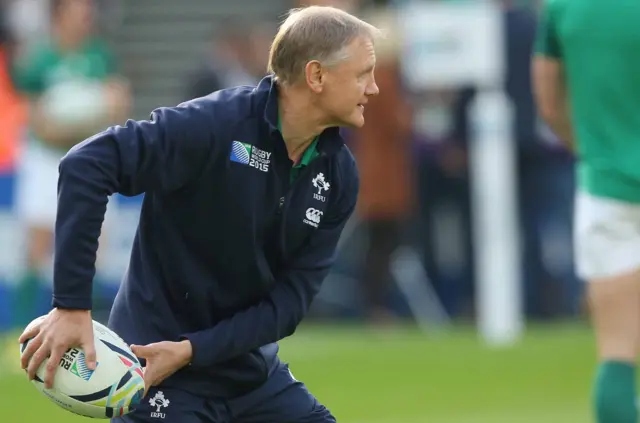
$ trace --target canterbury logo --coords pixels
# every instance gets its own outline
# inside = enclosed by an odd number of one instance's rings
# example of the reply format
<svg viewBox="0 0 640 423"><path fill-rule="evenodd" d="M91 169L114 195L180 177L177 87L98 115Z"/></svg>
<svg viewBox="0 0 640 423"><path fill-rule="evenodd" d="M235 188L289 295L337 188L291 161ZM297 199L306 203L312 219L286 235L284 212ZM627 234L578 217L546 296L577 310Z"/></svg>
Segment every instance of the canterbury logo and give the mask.
<svg viewBox="0 0 640 423"><path fill-rule="evenodd" d="M323 212L314 208L308 208L306 211L306 219L303 220L304 222L305 223L315 227L317 227L320 222Z"/></svg>

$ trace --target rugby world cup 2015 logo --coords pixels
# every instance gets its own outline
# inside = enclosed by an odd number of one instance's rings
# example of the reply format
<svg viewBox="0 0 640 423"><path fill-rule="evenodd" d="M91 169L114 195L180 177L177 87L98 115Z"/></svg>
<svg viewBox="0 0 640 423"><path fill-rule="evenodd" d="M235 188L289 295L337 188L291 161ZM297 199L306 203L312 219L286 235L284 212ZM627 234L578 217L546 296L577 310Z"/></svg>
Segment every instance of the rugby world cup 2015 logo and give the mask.
<svg viewBox="0 0 640 423"><path fill-rule="evenodd" d="M233 141L229 158L231 162L239 163L245 165L255 168L263 172L268 172L269 169L271 152L267 152L256 147L250 144L238 141Z"/></svg>
<svg viewBox="0 0 640 423"><path fill-rule="evenodd" d="M244 143L237 141L233 141L230 159L231 161L247 165L249 164L252 146L250 144Z"/></svg>

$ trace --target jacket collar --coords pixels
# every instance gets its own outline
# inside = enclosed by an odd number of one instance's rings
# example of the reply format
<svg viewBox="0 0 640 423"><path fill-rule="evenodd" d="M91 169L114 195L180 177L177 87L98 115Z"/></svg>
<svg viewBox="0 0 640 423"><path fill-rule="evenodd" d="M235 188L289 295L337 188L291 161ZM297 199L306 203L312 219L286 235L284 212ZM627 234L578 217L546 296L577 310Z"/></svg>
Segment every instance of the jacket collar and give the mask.
<svg viewBox="0 0 640 423"><path fill-rule="evenodd" d="M273 75L266 75L259 83L256 88L259 99L264 99L267 101L259 101L258 104L264 104L263 118L271 134L279 133L278 124L278 85ZM320 135L317 146L318 150L321 155L329 155L338 152L344 145L344 141L340 133L340 127L332 127L324 130Z"/></svg>

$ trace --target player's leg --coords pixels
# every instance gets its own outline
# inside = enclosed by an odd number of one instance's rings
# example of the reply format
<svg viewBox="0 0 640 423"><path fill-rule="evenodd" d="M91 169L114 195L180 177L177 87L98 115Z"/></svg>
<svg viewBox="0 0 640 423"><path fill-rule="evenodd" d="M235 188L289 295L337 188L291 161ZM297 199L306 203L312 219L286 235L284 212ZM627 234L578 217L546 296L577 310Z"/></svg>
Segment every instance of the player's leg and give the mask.
<svg viewBox="0 0 640 423"><path fill-rule="evenodd" d="M124 416L111 419L111 423L156 423L160 421L164 423L228 423L228 417L222 407L216 407L208 400L178 389L166 388L151 388L146 396L134 411Z"/></svg>
<svg viewBox="0 0 640 423"><path fill-rule="evenodd" d="M593 396L594 408L598 423L637 423L635 374L636 360L640 351L640 253L640 207L619 202L580 194L576 206L576 263L580 276L588 282L587 290L592 322L596 337L599 364L594 382Z"/></svg>
<svg viewBox="0 0 640 423"><path fill-rule="evenodd" d="M309 392L304 384L294 378L287 366L283 364L278 368L264 385L248 395L229 401L228 405L233 417L232 423L335 423L336 420L329 410L324 406Z"/></svg>
<svg viewBox="0 0 640 423"><path fill-rule="evenodd" d="M383 324L390 323L393 319L392 312L388 309L386 301L392 276L390 270L390 263L392 254L399 244L400 232L400 224L392 219L371 219L367 224L369 242L365 260L366 266L363 272L362 280L363 284L362 288L365 296L366 316L373 324L379 323Z"/></svg>
<svg viewBox="0 0 640 423"><path fill-rule="evenodd" d="M588 287L589 300L598 347L598 355L599 365L594 384L594 405L598 423L636 423L638 415L636 405L635 363L638 352L638 338L637 334L640 329L640 293L638 289L640 272L635 271L626 275L608 279L593 280Z"/></svg>
<svg viewBox="0 0 640 423"><path fill-rule="evenodd" d="M46 310L37 310L37 294L45 282L43 278L51 264L52 252L53 230L55 221L57 197L57 182L59 154L33 142L28 142L18 162L16 211L22 225L26 230L27 254L24 272L18 285L17 298L17 307L20 323L25 324Z"/></svg>

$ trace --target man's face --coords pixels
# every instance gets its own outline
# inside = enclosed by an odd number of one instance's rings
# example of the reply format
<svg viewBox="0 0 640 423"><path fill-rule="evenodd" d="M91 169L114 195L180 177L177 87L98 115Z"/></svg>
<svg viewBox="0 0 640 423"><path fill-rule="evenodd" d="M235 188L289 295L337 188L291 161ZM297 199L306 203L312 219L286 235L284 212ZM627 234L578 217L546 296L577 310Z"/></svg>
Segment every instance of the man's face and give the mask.
<svg viewBox="0 0 640 423"><path fill-rule="evenodd" d="M84 38L91 32L93 25L93 5L91 0L66 0L60 10L58 17L64 30L74 35L75 38Z"/></svg>
<svg viewBox="0 0 640 423"><path fill-rule="evenodd" d="M334 66L327 69L323 76L324 80L322 90L319 94L319 105L327 114L332 124L350 127L362 127L364 123L364 108L370 97L378 94L379 90L375 82L374 73L376 58L373 44L370 40L363 38L358 38L347 47L348 58Z"/></svg>

